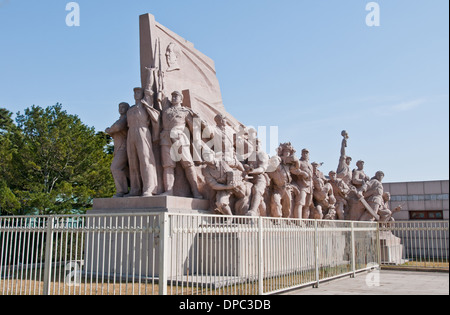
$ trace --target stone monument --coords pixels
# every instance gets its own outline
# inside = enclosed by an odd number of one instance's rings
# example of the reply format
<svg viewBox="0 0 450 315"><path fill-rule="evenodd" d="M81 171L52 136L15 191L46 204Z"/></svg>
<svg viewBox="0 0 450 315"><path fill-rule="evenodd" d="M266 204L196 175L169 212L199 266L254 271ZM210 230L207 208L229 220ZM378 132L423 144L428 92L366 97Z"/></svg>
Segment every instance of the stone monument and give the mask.
<svg viewBox="0 0 450 315"><path fill-rule="evenodd" d="M194 45L157 22L151 14L140 15L140 67L141 87L134 88L134 105L130 107L125 101L119 105L120 119L105 131L114 138L115 154L111 168L116 186L115 198L96 199L90 214L116 214L162 212L172 212L252 216L264 216L276 218L309 219L371 221L387 222L392 219L393 211L389 210L381 182L385 174L379 170L372 179L364 173L364 160L356 162L357 168L351 171L351 159L346 152L349 136L347 131L342 131L341 151L337 171L329 171L327 178L319 169L320 163L309 163L309 149L302 149L300 159L295 155L296 151L290 142L280 144L276 156L271 157L261 150L256 132L247 128L225 110L213 61L196 49ZM385 243L388 252L390 244L402 246L388 234ZM226 219L223 224L231 224L234 219Z"/></svg>
<svg viewBox="0 0 450 315"><path fill-rule="evenodd" d="M105 131L113 137L115 144L115 156L111 168L116 186L115 199L125 198L129 200L119 202L111 199L94 200L94 211L121 211L141 209L161 209L160 201L174 198L197 199L195 209L189 207L183 210L206 211L228 215L241 215L312 219L371 221L389 221L393 212L387 209L383 200L383 172L379 171L371 179L364 171L364 161L358 160L355 170L351 171L352 158L347 155L349 133L345 130L341 131L342 140L339 161L336 171L329 172L327 177L318 169L320 165L309 161L309 150L303 149L298 159L291 143L280 144L277 157L269 157L259 146L256 131L250 130L225 110L213 61L196 49L194 45L157 22L151 14L140 15L140 68L141 86L134 89L134 105L130 107L125 101L119 105L120 119Z"/></svg>

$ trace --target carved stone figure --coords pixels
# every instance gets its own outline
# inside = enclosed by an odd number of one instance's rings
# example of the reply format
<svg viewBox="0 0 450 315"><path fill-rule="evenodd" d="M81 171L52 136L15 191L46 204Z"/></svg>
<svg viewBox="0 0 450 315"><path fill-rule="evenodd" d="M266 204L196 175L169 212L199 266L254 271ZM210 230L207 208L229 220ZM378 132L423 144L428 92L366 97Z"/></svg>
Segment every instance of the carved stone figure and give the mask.
<svg viewBox="0 0 450 315"><path fill-rule="evenodd" d="M176 163L179 162L183 168L194 198L202 199L204 197L199 193L198 186L197 174L191 152L191 142L189 136L193 130L193 122L194 114L189 108L182 106L183 96L180 92L176 91L172 93L172 102L169 102L169 106L162 112L162 123L163 129L160 137L161 153L163 170L163 175L165 195L174 195L175 173ZM186 133L184 128L189 128L190 133Z"/></svg>
<svg viewBox="0 0 450 315"><path fill-rule="evenodd" d="M151 196L157 193L158 184L157 179L157 174L155 158L153 151L153 141L158 138L158 135L152 135L157 138L152 138L151 129L152 124L158 125L160 113L152 107L154 103L148 104L141 103L144 97L144 89L135 87L134 92L136 104L129 109L127 113L128 132L127 143L127 150L130 173L130 193L126 196ZM149 88L145 89L146 93L152 93L151 86L153 82L149 82ZM148 97L148 101L152 102L152 97ZM147 71L154 71L154 69L150 69Z"/></svg>
<svg viewBox="0 0 450 315"><path fill-rule="evenodd" d="M266 204L264 198L270 180L266 172L268 168L269 164L269 157L266 152L261 150L261 144L259 140L256 140L256 152L255 160L251 159L248 162L246 172L252 177L249 181L253 184L252 188L252 192L251 207L246 215L255 216L266 216Z"/></svg>
<svg viewBox="0 0 450 315"><path fill-rule="evenodd" d="M319 169L320 164L316 162L312 162L313 172L313 200L314 210L312 214L312 219L323 219L325 216L327 220L336 220L335 202L336 200L333 194L333 190L331 184L327 183L327 180L323 174Z"/></svg>
<svg viewBox="0 0 450 315"><path fill-rule="evenodd" d="M177 71L175 70L180 70L180 67L178 63L178 59L180 58L180 53L179 49L177 45L173 43L170 43L167 48L166 51L166 58L168 66L168 68L165 72Z"/></svg>
<svg viewBox="0 0 450 315"><path fill-rule="evenodd" d="M257 131L253 128L248 128L242 125L243 126L239 126L239 131L235 134L234 139L235 147L235 151L239 161L244 161L249 160L256 161L256 152L258 151L257 146Z"/></svg>
<svg viewBox="0 0 450 315"><path fill-rule="evenodd" d="M352 185L358 190L356 191L361 191L365 190L365 185L370 179L364 172L363 167L364 169L364 161L360 160L356 162L357 168L358 169L354 169L352 175Z"/></svg>
<svg viewBox="0 0 450 315"><path fill-rule="evenodd" d="M350 191L349 186L345 183L344 179L337 178L336 172L330 170L329 175L329 182L332 187L334 196L336 200L335 207L336 214L338 220L345 220L345 209L348 204L347 201L347 197Z"/></svg>
<svg viewBox="0 0 450 315"><path fill-rule="evenodd" d="M203 170L203 176L204 174L206 184L215 192L215 198L214 196L216 210L222 214L227 215L234 215L231 206L231 198L234 197L237 199L235 208L240 209L245 205L246 186L242 180L242 174L230 167L227 162L217 158L212 150L205 150L203 154L204 162L206 166ZM242 210L238 210L239 213Z"/></svg>
<svg viewBox="0 0 450 315"><path fill-rule="evenodd" d="M237 167L236 163L235 140L235 133L233 129L228 126L226 117L219 113L213 118L217 126L209 125L205 128L203 133L205 136L211 139L208 143L209 147L214 147L214 151L217 159L226 161L229 165L233 167Z"/></svg>
<svg viewBox="0 0 450 315"><path fill-rule="evenodd" d="M346 155L346 153L347 141L349 137L347 131L343 130L341 134L343 137L341 148L341 153L336 173L337 177L343 179L346 184L350 186L352 179L352 172L350 168L350 164L352 160L352 158Z"/></svg>
<svg viewBox="0 0 450 315"><path fill-rule="evenodd" d="M131 106L127 103L124 102L119 104L119 110L120 118L110 127L104 131L114 139L114 157L111 166L111 170L114 180L116 189L116 193L115 197L122 197L128 193L128 186L129 170L128 166L127 143L127 135L128 131L127 122L127 112Z"/></svg>
<svg viewBox="0 0 450 315"><path fill-rule="evenodd" d="M291 217L292 207L292 193L293 187L291 183L292 181L292 177L290 171L291 165L294 158L291 154L293 149L290 143L280 144L278 150L278 154L269 160L269 167L270 171L267 173L271 181L271 198L270 213L272 217L280 218L282 217L287 218Z"/></svg>
<svg viewBox="0 0 450 315"><path fill-rule="evenodd" d="M380 219L379 222L387 223L388 222L394 222L393 214L402 210L402 206L397 206L395 209L391 210L389 208L389 202L391 198L391 196L389 192L384 192L383 196L383 203L379 210Z"/></svg>
<svg viewBox="0 0 450 315"><path fill-rule="evenodd" d="M309 149L303 149L301 157L296 164L295 171L296 178L295 183L299 190L299 194L297 204L294 210L294 218L310 219L310 208L313 204L313 168L309 161ZM293 172L292 168L290 172Z"/></svg>
<svg viewBox="0 0 450 315"><path fill-rule="evenodd" d="M373 213L378 214L379 210L383 205L383 196L384 190L383 186L381 182L384 177L384 173L382 171L378 171L375 175L367 184L367 188L364 193L364 198L367 202L373 211ZM372 221L375 219L372 213L366 210L361 217L359 221Z"/></svg>

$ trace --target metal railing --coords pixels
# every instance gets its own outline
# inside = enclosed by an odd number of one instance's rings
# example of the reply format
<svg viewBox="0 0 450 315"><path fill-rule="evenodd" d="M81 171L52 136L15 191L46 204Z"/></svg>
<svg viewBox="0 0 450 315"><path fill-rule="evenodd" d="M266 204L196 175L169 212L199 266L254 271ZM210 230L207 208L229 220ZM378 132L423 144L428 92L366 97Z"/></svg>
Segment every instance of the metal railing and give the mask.
<svg viewBox="0 0 450 315"><path fill-rule="evenodd" d="M0 295L32 295L151 295L156 294L167 295L252 295L271 294L308 285L318 286L320 282L370 269L378 266L380 249L379 231L376 223L361 222L306 220L164 213L146 214L12 217L0 217Z"/></svg>
<svg viewBox="0 0 450 315"><path fill-rule="evenodd" d="M381 265L398 268L440 270L449 271L449 221L398 221L379 225Z"/></svg>

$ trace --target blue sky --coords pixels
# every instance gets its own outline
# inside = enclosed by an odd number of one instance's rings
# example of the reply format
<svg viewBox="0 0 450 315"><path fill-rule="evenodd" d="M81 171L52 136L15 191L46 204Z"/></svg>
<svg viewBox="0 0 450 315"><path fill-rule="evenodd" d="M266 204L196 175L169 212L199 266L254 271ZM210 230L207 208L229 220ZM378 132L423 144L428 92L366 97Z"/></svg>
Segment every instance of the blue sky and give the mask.
<svg viewBox="0 0 450 315"><path fill-rule="evenodd" d="M69 113L78 115L85 124L102 131L118 118L117 106L121 101L133 102L132 89L140 84L139 59L139 14L150 13L162 24L194 44L197 49L214 60L225 107L229 113L245 124L255 126L278 126L279 142L291 141L296 149L308 148L311 153L311 161L325 162L321 169L324 173L336 168L339 156L342 129L350 133L347 151L354 163L360 159L365 160L366 173L372 177L377 170L384 170L386 182L448 179L449 169L449 2L445 0L379 0L381 26L373 27L366 26L366 0L339 1L329 0L136 0L130 1L80 0L80 27L67 27L66 22L66 0L0 0L0 106L16 113L34 104L43 107L61 103Z"/></svg>

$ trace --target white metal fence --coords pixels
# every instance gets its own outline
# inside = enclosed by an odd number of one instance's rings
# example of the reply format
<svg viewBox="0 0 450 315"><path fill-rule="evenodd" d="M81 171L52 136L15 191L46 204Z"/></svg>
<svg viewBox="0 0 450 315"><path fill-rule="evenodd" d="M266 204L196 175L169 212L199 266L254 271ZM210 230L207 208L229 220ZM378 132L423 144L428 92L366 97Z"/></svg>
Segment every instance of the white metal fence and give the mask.
<svg viewBox="0 0 450 315"><path fill-rule="evenodd" d="M379 230L381 249L380 247L381 260L381 264L385 266L391 266L414 269L449 270L449 221L398 221L385 224L380 224Z"/></svg>
<svg viewBox="0 0 450 315"><path fill-rule="evenodd" d="M307 220L153 213L149 214L12 217L0 217L0 295L31 295L43 294L62 295L147 295L160 294L213 295L251 295L270 294L307 285L317 285L322 281L372 268L380 262L380 233L376 223L360 222Z"/></svg>

